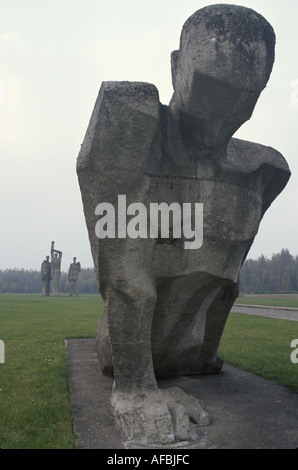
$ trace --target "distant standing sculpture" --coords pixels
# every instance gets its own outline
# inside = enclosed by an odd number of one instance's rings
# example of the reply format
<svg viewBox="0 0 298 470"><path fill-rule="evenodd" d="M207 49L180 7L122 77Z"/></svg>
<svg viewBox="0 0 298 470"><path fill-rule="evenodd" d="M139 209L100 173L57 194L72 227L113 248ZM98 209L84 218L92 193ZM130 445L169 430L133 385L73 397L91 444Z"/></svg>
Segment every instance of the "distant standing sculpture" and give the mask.
<svg viewBox="0 0 298 470"><path fill-rule="evenodd" d="M81 270L81 267L80 262L76 262L76 257L73 258L73 263L70 264L70 266L68 274L68 279L70 286L70 296L72 296L74 292L76 296L77 294L78 296L78 288L79 274Z"/></svg>
<svg viewBox="0 0 298 470"><path fill-rule="evenodd" d="M51 262L52 284L52 295L54 296L58 296L59 294L59 285L61 270L61 266L62 252L58 250L54 249L54 241L52 241L51 246Z"/></svg>
<svg viewBox="0 0 298 470"><path fill-rule="evenodd" d="M42 263L41 268L42 288L42 296L49 296L50 294L51 273L51 263L49 260L49 256L46 256L46 258Z"/></svg>
<svg viewBox="0 0 298 470"><path fill-rule="evenodd" d="M250 118L258 99L270 76L274 60L275 34L270 24L259 14L248 8L224 4L209 6L198 11L186 21L181 34L179 50L172 53L172 75L174 94L168 107L160 103L156 86L146 83L124 82L103 82L77 162L77 170L95 269L105 304L105 309L98 336L98 352L102 372L115 375L111 402L115 420L127 440L142 445L170 445L192 439L190 421L206 425L208 419L204 410L196 400L179 389L158 389L155 377L219 372L222 366L217 350L227 318L238 292L239 272L256 235L263 215L285 186L290 176L290 171L284 157L273 148L233 138L233 134ZM140 231L140 202L147 207L164 202L167 206L203 203L203 245L197 249L185 249L186 234L174 237L174 221L169 221L169 238ZM122 215L116 219L116 229L110 224L108 232L102 236L96 228L102 217L108 226L110 222L99 205L104 202ZM123 194L130 209L123 208Z"/></svg>

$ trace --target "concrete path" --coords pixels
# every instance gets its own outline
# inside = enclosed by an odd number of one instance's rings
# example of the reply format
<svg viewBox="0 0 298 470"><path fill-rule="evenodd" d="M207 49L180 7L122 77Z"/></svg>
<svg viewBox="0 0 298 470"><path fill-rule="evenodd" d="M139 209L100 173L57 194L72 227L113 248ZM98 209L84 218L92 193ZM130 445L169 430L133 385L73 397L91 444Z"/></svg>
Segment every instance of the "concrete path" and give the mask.
<svg viewBox="0 0 298 470"><path fill-rule="evenodd" d="M204 404L212 419L211 425L200 429L204 432L207 449L298 449L298 395L279 385L233 367L225 365L221 374L212 376L188 377L159 381L159 387L179 386L186 392L200 399ZM95 339L72 339L66 341L68 364L69 385L74 415L74 427L77 438L77 447L81 449L124 449L124 444L120 434L114 426L109 410L109 403L112 386L112 379L102 375L100 370L96 352Z"/></svg>
<svg viewBox="0 0 298 470"><path fill-rule="evenodd" d="M274 318L287 320L298 321L298 309L289 308L271 307L264 306L254 305L234 304L231 311L234 312L249 314L253 315L264 316Z"/></svg>

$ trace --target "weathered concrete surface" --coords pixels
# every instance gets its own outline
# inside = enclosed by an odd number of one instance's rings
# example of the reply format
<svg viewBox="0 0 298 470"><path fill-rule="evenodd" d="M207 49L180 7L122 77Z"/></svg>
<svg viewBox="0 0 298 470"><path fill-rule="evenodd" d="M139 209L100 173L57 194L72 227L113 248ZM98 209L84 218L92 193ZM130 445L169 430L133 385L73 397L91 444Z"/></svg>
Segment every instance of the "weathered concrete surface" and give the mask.
<svg viewBox="0 0 298 470"><path fill-rule="evenodd" d="M211 425L201 428L202 434L202 443L206 449L298 449L298 394L293 393L286 389L262 378L230 366L224 365L222 372L218 375L203 376L190 378L184 377L157 381L160 387L165 388L176 386L180 387L187 393L202 400L212 417ZM110 408L110 402L113 380L101 373L96 351L96 344L94 339L71 339L66 341L70 393L73 407L75 432L77 439L77 447L83 449L125 449L123 437L114 424Z"/></svg>
<svg viewBox="0 0 298 470"><path fill-rule="evenodd" d="M77 170L95 268L106 310L98 333L98 352L102 371L114 374L113 407L117 422L127 438L166 444L185 437L179 423L187 423L192 412L192 398L175 401L157 387L156 378L176 374L180 375L218 372L223 365L216 353L227 317L238 293L238 277L241 266L258 230L263 215L287 183L290 173L287 163L279 152L269 147L232 138L237 129L250 117L259 96L269 79L274 59L275 36L272 27L264 18L252 10L232 5L214 5L198 11L187 21L182 31L179 50L172 54L173 97L168 107L160 103L156 86L146 83L122 82L106 82L102 84L77 162ZM174 222L170 223L168 236L134 238L123 235L126 228L119 224L116 237L100 238L95 230L98 221L97 206L105 202L120 210L119 195L125 195L127 204L142 203L148 210L151 203L188 204L204 203L204 244L198 249L185 249L186 234L179 238L174 236ZM198 421L206 412L202 409Z"/></svg>

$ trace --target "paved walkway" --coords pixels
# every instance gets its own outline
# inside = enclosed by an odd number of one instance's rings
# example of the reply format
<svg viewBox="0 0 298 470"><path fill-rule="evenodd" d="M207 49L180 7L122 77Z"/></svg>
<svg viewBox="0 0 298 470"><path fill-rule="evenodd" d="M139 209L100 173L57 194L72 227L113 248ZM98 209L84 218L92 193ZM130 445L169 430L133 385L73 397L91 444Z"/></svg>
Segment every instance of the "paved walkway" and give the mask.
<svg viewBox="0 0 298 470"><path fill-rule="evenodd" d="M289 308L271 307L264 306L254 305L234 304L231 311L236 312L254 315L263 316L274 318L287 320L298 321L298 309Z"/></svg>
<svg viewBox="0 0 298 470"><path fill-rule="evenodd" d="M200 399L204 404L212 419L211 424L201 429L205 436L205 448L210 449L298 449L298 394L292 393L286 388L252 374L224 364L223 371L219 375L194 377L183 377L175 379L160 380L157 384L161 387L179 386L186 392ZM74 416L74 427L77 438L77 448L84 449L124 449L124 444L120 434L114 426L109 410L109 403L112 386L112 379L101 374L96 353L95 339L71 339L66 341L66 346L69 369L68 367L69 384Z"/></svg>

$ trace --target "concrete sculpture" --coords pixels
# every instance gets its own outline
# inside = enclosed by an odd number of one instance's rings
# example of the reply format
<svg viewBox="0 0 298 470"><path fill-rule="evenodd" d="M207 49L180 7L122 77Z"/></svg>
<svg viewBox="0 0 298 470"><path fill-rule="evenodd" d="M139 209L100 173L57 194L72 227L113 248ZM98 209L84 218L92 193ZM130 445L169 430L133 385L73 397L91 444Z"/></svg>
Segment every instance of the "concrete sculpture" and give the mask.
<svg viewBox="0 0 298 470"><path fill-rule="evenodd" d="M50 295L51 275L51 263L49 260L49 256L46 256L46 259L42 262L41 267L42 290L41 296L48 296Z"/></svg>
<svg viewBox="0 0 298 470"><path fill-rule="evenodd" d="M98 333L98 352L102 372L115 375L111 403L116 422L126 438L142 445L172 445L176 442L191 442L190 423L208 424L208 416L202 405L179 389L162 390L157 387L156 377L220 372L222 362L216 353L228 315L237 295L239 272L256 235L263 215L287 183L290 173L287 163L279 152L269 147L232 138L237 129L250 118L259 97L269 78L274 60L275 34L270 24L259 14L248 8L226 4L210 6L197 11L186 21L181 34L179 51L173 51L171 59L174 94L168 107L160 103L157 88L153 84L133 82L103 82L77 162L77 170L95 269L106 309Z"/></svg>
<svg viewBox="0 0 298 470"><path fill-rule="evenodd" d="M52 240L51 247L51 265L52 287L52 295L54 296L58 296L59 294L59 285L60 281L61 269L62 251L55 249L54 246L55 242L53 241Z"/></svg>
<svg viewBox="0 0 298 470"><path fill-rule="evenodd" d="M76 257L73 258L73 263L70 264L68 275L68 279L70 288L70 294L68 295L72 296L73 294L78 295L79 279L79 274L81 270L81 263L76 261Z"/></svg>

